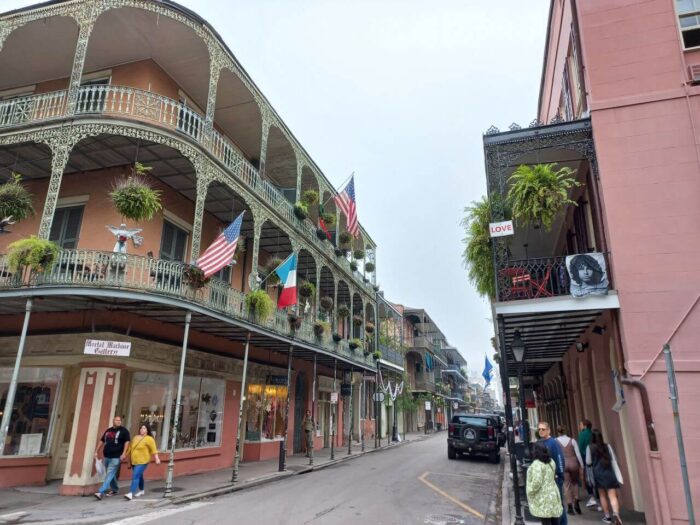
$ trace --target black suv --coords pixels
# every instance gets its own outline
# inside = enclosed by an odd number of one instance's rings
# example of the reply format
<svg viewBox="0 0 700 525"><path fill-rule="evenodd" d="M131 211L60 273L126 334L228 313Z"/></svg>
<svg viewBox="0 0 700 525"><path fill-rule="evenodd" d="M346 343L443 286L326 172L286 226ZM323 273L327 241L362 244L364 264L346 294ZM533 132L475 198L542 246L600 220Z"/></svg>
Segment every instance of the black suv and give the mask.
<svg viewBox="0 0 700 525"><path fill-rule="evenodd" d="M478 455L486 455L494 463L500 463L500 448L501 440L499 436L501 425L500 416L488 414L459 414L453 416L448 428L447 442L449 459L455 459L457 454Z"/></svg>

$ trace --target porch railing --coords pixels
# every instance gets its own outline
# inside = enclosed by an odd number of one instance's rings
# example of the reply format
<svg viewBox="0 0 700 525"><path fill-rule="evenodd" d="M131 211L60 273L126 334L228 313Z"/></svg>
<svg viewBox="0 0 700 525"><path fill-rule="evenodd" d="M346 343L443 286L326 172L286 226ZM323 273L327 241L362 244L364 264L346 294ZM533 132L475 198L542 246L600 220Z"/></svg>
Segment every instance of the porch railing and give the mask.
<svg viewBox="0 0 700 525"><path fill-rule="evenodd" d="M125 116L136 120L149 122L184 134L200 144L232 172L234 176L280 213L289 222L302 231L309 243L315 246L349 273L353 273L357 285L364 288L368 293L373 294L372 284L364 282L361 275L355 274L350 270L349 261L342 257L337 257L331 244L318 238L315 226L308 220L299 220L294 214L294 207L275 186L261 177L256 169L245 157L237 146L224 135L214 129L208 135L204 129L204 118L193 109L178 101L152 92L130 87L110 85L90 85L79 88L75 111L77 116L104 115ZM20 97L0 102L0 128L56 120L67 116L67 90Z"/></svg>
<svg viewBox="0 0 700 525"><path fill-rule="evenodd" d="M0 255L0 290L22 288L76 286L100 289L117 289L157 294L191 302L232 318L253 323L279 335L290 336L357 362L373 365L372 358L363 356L361 352L353 352L345 340L335 344L329 333L320 338L315 335L312 322L303 319L300 328L292 333L286 312L278 310L266 320L260 320L247 311L245 304L245 294L232 288L226 283L217 279L212 279L201 288L195 289L189 283L187 270L188 265L141 256L89 250L60 250L58 257L51 266L41 273L27 270L14 272L9 268L7 255Z"/></svg>
<svg viewBox="0 0 700 525"><path fill-rule="evenodd" d="M387 346L378 343L378 347L382 355L382 359L403 367L404 365L404 356L402 352L393 349Z"/></svg>
<svg viewBox="0 0 700 525"><path fill-rule="evenodd" d="M507 301L564 296L571 294L571 280L566 265L566 256L544 258L535 258L510 261L498 270L498 301ZM610 281L609 264L609 253L603 254L607 269L606 274ZM612 282L608 286L612 290Z"/></svg>

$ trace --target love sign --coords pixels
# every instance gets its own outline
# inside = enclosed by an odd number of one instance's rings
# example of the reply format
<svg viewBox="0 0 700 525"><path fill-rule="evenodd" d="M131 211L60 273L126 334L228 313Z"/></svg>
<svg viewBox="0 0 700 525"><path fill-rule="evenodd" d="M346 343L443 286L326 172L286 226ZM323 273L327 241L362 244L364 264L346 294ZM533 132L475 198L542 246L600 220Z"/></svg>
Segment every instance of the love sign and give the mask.
<svg viewBox="0 0 700 525"><path fill-rule="evenodd" d="M493 223L489 223L490 237L497 237L513 235L514 233L513 221L506 221Z"/></svg>

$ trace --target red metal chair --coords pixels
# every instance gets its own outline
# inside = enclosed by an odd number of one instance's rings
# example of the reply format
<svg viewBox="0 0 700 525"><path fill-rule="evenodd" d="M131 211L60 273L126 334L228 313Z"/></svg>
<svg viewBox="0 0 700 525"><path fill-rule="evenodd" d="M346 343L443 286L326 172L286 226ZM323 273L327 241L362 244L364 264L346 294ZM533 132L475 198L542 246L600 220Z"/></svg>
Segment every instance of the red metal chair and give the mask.
<svg viewBox="0 0 700 525"><path fill-rule="evenodd" d="M544 297L552 297L553 293L546 288L550 278L552 268L551 265L548 265L542 279L540 280L531 279L530 283L533 289L533 298Z"/></svg>
<svg viewBox="0 0 700 525"><path fill-rule="evenodd" d="M510 282L510 287L507 291L506 299L511 297L516 298L529 298L531 291L531 276L524 268L518 267L509 267L499 271L499 276Z"/></svg>

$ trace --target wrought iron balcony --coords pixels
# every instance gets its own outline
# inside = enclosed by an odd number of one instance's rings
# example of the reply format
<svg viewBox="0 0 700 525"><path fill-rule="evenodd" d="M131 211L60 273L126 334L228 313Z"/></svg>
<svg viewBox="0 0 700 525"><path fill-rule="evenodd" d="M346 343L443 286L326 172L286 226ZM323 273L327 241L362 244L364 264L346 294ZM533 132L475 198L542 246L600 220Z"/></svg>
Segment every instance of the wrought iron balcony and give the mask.
<svg viewBox="0 0 700 525"><path fill-rule="evenodd" d="M364 282L362 275L350 269L350 260L335 255L333 246L328 242L317 238L315 225L309 220L300 220L294 214L294 207L275 186L261 177L256 169L244 156L240 149L224 135L214 129L205 133L204 118L191 108L178 101L152 92L130 87L110 85L92 85L79 88L75 116L103 115L124 117L130 120L145 121L167 129L182 133L198 143L226 167L233 176L242 182L305 236L308 242L313 245L355 278L356 284L370 294L375 294L371 282ZM68 117L67 90L21 97L0 102L0 129L29 124L55 121Z"/></svg>
<svg viewBox="0 0 700 525"><path fill-rule="evenodd" d="M520 260L508 261L506 265L498 269L498 301L503 302L508 301L565 296L571 294L571 280L566 265L566 256L545 258L535 258ZM609 267L609 258L607 252L604 256L607 269ZM606 271L609 280L610 273ZM612 282L609 288L612 289Z"/></svg>
<svg viewBox="0 0 700 525"><path fill-rule="evenodd" d="M435 392L435 382L432 373L424 373L421 375L417 374L415 380L415 385L414 390L419 391L424 391Z"/></svg>
<svg viewBox="0 0 700 525"><path fill-rule="evenodd" d="M382 354L382 359L386 360L399 366L404 367L404 356L402 352L393 349L380 343L378 347Z"/></svg>
<svg viewBox="0 0 700 525"><path fill-rule="evenodd" d="M320 338L315 335L312 321L303 319L300 327L292 333L286 312L278 310L266 320L259 320L248 312L245 306L245 294L232 288L227 283L213 278L199 290L190 285L185 264L146 257L118 253L87 250L60 250L59 255L52 265L43 272L31 272L27 269L13 273L9 268L7 255L0 255L0 291L9 289L66 286L101 289L125 290L162 295L197 304L217 313L262 327L271 332L285 336L293 335L297 339L349 359L374 366L372 359L350 349L346 340L334 344L329 333Z"/></svg>

